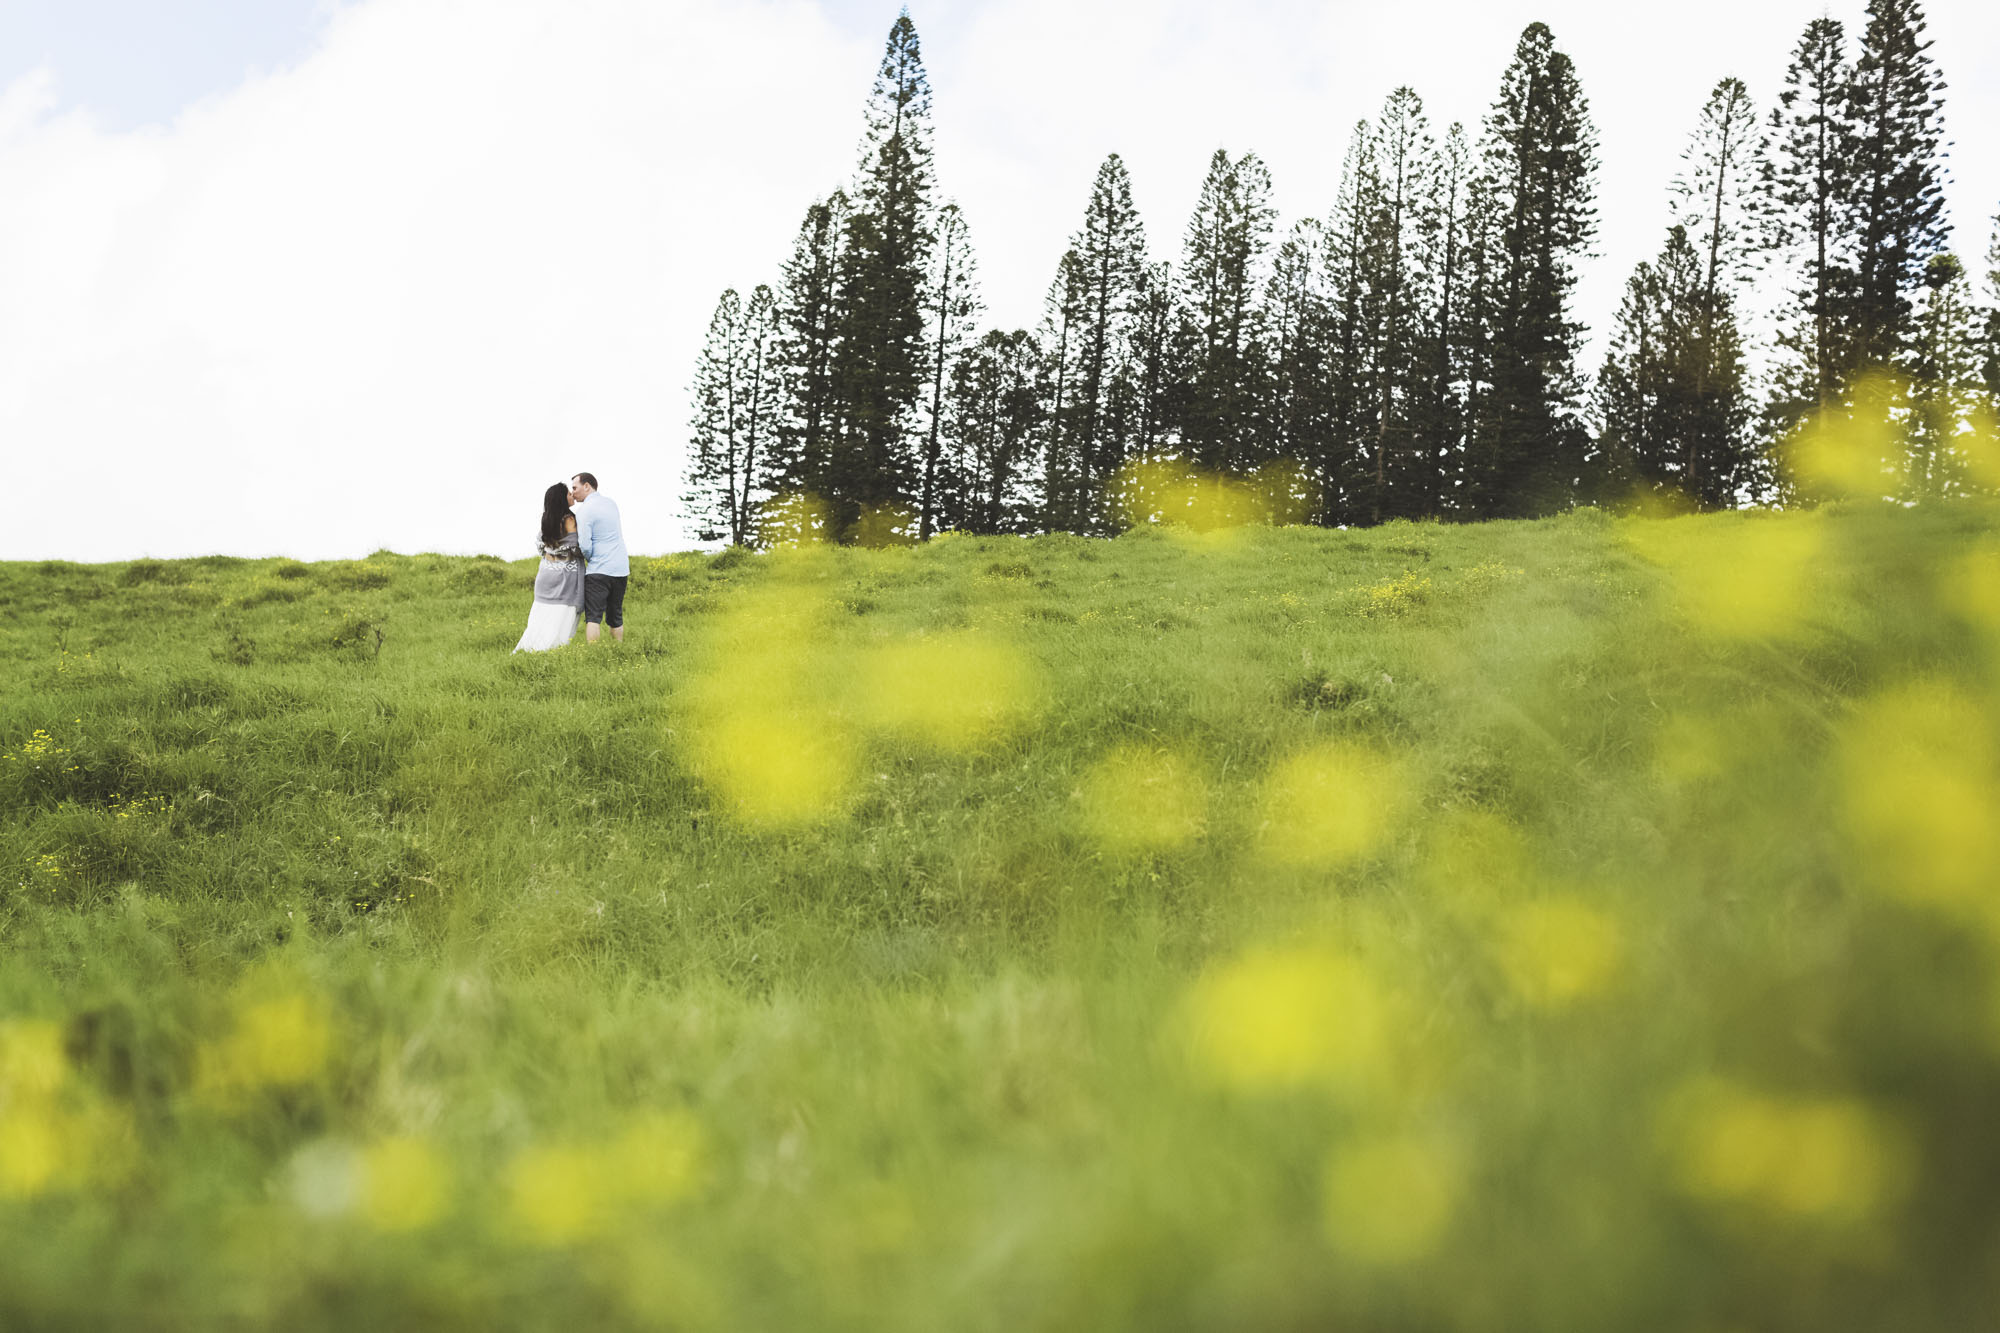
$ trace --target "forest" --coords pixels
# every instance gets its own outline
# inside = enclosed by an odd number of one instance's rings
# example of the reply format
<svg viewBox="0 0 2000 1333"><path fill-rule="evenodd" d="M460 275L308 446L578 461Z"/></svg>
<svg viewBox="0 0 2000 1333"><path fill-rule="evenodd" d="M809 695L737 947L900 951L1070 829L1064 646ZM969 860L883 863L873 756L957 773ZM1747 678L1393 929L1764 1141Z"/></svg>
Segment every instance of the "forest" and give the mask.
<svg viewBox="0 0 2000 1333"><path fill-rule="evenodd" d="M1579 72L1544 23L1525 28L1482 125L1433 127L1417 89L1400 87L1352 131L1332 208L1279 234L1269 169L1255 152L1215 151L1175 260L1154 260L1124 161L1105 157L1032 329L987 327L969 218L937 188L930 85L908 11L894 21L868 102L855 178L810 203L775 283L721 293L694 373L685 515L706 540L756 545L806 538L890 545L946 532L1111 534L1138 523L1175 521L1207 482L1236 484L1256 515L1335 526L1546 516L1583 503L1673 511L1811 502L1816 479L1792 459L1801 436L1833 425L1881 442L1849 486L1914 503L2000 485L1990 459L2000 382L2000 219L1977 264L1951 248L1943 80L1918 0L1871 0L1858 34L1830 15L1806 23L1778 92L1761 105L1739 78L1723 76L1691 118L1681 171L1666 185L1660 252L1631 273L1600 365L1588 365L1573 294L1597 233L1598 139Z"/></svg>

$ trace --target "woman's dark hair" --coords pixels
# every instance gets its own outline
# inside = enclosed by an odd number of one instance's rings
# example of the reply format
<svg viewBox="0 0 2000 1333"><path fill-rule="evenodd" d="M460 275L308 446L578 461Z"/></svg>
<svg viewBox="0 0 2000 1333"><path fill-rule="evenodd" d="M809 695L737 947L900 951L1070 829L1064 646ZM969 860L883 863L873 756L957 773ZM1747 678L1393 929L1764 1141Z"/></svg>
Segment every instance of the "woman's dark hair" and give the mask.
<svg viewBox="0 0 2000 1333"><path fill-rule="evenodd" d="M550 486L545 493L543 514L541 520L541 537L543 542L552 547L563 539L567 520L573 516L568 498L569 489L566 485L559 483Z"/></svg>

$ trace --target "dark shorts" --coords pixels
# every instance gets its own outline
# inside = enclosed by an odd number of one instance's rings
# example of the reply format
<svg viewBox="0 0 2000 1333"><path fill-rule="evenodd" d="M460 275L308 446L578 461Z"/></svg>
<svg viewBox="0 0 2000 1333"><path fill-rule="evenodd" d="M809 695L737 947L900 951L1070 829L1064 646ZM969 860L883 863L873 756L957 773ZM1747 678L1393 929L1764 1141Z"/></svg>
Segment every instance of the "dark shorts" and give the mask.
<svg viewBox="0 0 2000 1333"><path fill-rule="evenodd" d="M610 628L623 627L623 603L628 577L589 573L584 578L584 619L586 623L604 622Z"/></svg>

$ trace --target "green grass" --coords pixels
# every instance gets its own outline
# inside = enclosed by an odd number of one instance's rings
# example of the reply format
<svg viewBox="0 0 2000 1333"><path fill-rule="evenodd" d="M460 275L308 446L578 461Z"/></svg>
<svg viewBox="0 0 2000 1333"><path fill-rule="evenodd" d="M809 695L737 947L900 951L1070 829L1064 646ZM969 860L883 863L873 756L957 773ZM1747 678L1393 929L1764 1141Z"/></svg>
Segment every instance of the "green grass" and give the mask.
<svg viewBox="0 0 2000 1333"><path fill-rule="evenodd" d="M1969 1329L2000 1290L2000 840L2000 573L1991 508L1614 521L1592 511L1545 523L940 541L926 548L637 561L626 644L510 658L528 607L528 563L391 553L323 565L225 559L0 567L0 1324L6 1328Z"/></svg>

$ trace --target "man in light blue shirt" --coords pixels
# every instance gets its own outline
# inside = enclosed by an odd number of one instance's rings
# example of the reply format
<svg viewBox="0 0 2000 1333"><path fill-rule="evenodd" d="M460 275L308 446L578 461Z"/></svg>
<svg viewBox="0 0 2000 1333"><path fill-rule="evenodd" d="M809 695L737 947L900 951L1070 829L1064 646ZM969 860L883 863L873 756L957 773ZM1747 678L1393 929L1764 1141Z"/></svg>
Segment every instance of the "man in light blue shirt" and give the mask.
<svg viewBox="0 0 2000 1333"><path fill-rule="evenodd" d="M580 472L571 479L571 499L577 524L578 543L587 563L584 585L584 611L586 642L597 643L601 625L609 627L613 639L623 642L623 600L629 573L629 562L617 505L599 491L596 477L588 472Z"/></svg>

